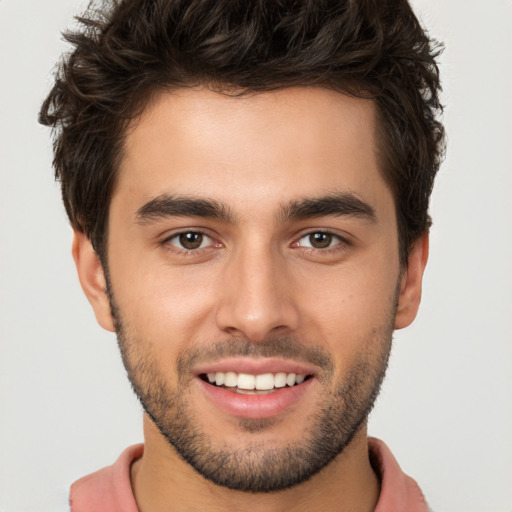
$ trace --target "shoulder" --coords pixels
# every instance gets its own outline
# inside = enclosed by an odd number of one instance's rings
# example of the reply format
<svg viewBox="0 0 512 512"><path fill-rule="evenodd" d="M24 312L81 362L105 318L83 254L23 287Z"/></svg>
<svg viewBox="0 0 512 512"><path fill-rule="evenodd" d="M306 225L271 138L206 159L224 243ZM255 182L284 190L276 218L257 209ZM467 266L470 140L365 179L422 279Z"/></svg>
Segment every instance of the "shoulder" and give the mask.
<svg viewBox="0 0 512 512"><path fill-rule="evenodd" d="M142 456L144 448L143 444L139 444L128 447L113 464L81 478L72 484L70 491L70 502L71 512L138 512L130 481L130 470L132 463Z"/></svg>
<svg viewBox="0 0 512 512"><path fill-rule="evenodd" d="M416 481L412 478L404 473L390 450L385 443L378 439L369 437L368 442L371 463L381 482L381 491L375 512L428 512L429 508L422 492Z"/></svg>

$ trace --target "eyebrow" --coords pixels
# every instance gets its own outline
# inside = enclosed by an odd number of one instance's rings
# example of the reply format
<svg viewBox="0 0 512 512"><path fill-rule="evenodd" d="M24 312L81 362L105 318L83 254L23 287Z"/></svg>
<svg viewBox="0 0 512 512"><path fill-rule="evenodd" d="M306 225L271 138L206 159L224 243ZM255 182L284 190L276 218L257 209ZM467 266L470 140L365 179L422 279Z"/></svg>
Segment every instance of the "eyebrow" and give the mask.
<svg viewBox="0 0 512 512"><path fill-rule="evenodd" d="M142 225L168 217L197 217L218 219L228 223L233 223L234 218L229 209L225 204L211 199L204 199L176 196L172 196L164 194L157 197L144 204L136 213L136 222Z"/></svg>
<svg viewBox="0 0 512 512"><path fill-rule="evenodd" d="M364 219L375 223L377 220L375 209L368 203L364 201L351 192L346 192L315 198L307 198L291 202L283 208L281 215L284 221L304 219L323 216L350 216Z"/></svg>
<svg viewBox="0 0 512 512"><path fill-rule="evenodd" d="M315 197L292 201L282 206L278 215L279 219L283 222L325 216L348 216L361 218L375 223L377 218L374 208L369 204L358 197L353 193L345 192L321 197ZM235 218L228 206L221 202L212 199L175 196L164 194L151 200L142 206L136 213L136 222L141 225L169 217L196 217L217 219L227 223L234 223Z"/></svg>

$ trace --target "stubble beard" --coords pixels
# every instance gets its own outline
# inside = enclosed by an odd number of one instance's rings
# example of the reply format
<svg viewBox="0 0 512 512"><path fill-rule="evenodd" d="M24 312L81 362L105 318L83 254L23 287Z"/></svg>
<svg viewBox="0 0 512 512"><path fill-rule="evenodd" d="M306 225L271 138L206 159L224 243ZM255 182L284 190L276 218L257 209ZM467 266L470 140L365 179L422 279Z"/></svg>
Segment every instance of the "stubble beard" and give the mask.
<svg viewBox="0 0 512 512"><path fill-rule="evenodd" d="M181 354L177 362L178 386L172 390L158 366L158 362L137 336L131 336L130 329L125 325L110 288L111 308L123 361L131 384L145 411L165 438L181 457L206 479L218 485L235 490L256 493L265 493L287 489L306 481L323 469L348 446L356 434L365 423L378 395L386 372L391 348L395 309L388 316L386 324L372 331L361 343L362 350L358 362L334 385L334 367L332 357L322 349L311 347L291 337L270 338L261 343L255 344L239 338L225 340L206 349L192 348ZM222 445L216 444L206 430L202 428L188 402L191 377L190 368L198 359L226 356L284 357L309 360L322 368L319 380L325 392L315 411L310 414L307 428L301 440L278 448L270 448L262 441L249 442L242 448L233 448L227 438ZM274 419L240 419L238 425L240 430L247 433L260 433L273 427Z"/></svg>

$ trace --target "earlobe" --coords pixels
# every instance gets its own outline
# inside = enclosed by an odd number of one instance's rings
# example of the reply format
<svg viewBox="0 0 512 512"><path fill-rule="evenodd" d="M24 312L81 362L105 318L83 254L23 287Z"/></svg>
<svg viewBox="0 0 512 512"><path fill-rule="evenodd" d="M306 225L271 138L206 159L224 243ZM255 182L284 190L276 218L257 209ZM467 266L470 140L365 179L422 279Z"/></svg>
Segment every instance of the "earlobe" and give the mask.
<svg viewBox="0 0 512 512"><path fill-rule="evenodd" d="M407 267L404 271L401 282L396 315L395 320L395 329L400 329L409 326L415 318L418 310L421 299L422 287L422 280L426 264L428 259L429 245L429 237L428 232L412 244L409 254Z"/></svg>
<svg viewBox="0 0 512 512"><path fill-rule="evenodd" d="M75 263L82 288L94 311L98 323L105 329L114 332L115 330L108 297L104 272L100 259L86 235L82 232L74 230L74 236L72 248L72 253Z"/></svg>

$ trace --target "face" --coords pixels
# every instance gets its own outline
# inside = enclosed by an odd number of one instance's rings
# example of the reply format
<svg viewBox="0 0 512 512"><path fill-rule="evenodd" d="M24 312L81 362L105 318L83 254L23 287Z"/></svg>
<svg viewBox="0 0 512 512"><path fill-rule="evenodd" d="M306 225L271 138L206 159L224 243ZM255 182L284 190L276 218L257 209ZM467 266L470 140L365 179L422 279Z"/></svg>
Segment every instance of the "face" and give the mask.
<svg viewBox="0 0 512 512"><path fill-rule="evenodd" d="M393 329L408 322L407 282L399 265L397 229L393 197L380 175L375 148L375 115L373 103L319 88L296 88L233 99L201 88L161 94L128 132L124 155L110 209L108 255L110 301L123 359L135 391L159 431L198 472L215 483L239 490L272 491L300 483L327 465L362 429L385 372ZM106 328L113 328L108 301L92 298L98 319Z"/></svg>

